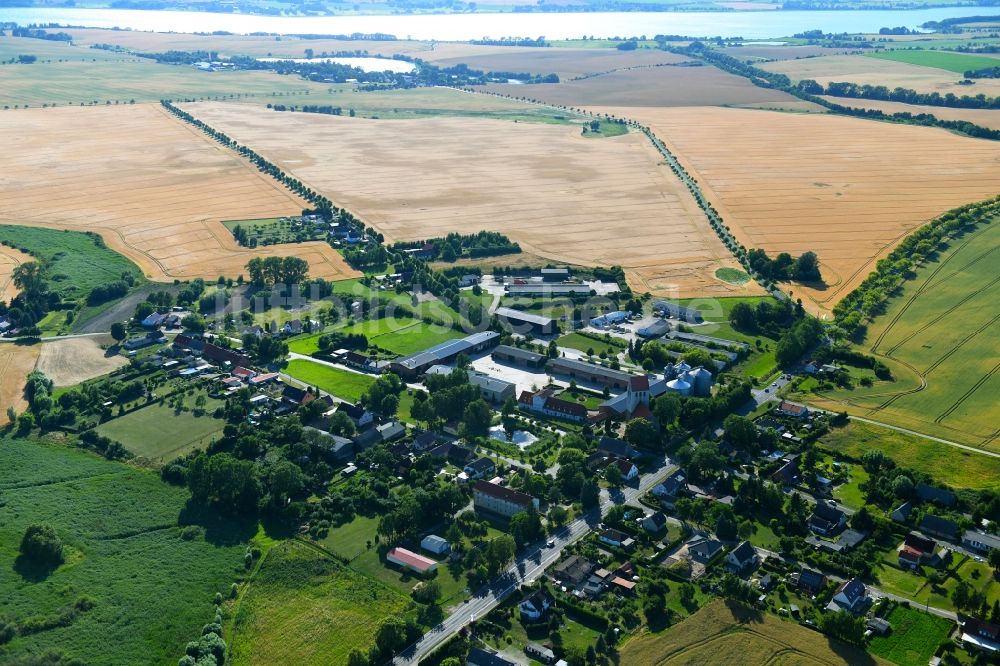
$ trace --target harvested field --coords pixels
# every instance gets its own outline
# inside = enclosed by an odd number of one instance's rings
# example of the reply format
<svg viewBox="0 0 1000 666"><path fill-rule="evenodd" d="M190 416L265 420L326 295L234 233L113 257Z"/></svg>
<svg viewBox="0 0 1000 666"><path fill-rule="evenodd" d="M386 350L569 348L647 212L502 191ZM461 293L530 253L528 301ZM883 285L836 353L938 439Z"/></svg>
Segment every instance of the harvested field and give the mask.
<svg viewBox="0 0 1000 666"><path fill-rule="evenodd" d="M472 68L487 71L545 74L555 73L564 81L578 77L631 67L683 62L688 58L667 52L655 50L635 51L620 51L616 49L572 49L534 48L536 49L478 55L464 55L448 58L434 58L435 64L444 67L465 64Z"/></svg>
<svg viewBox="0 0 1000 666"><path fill-rule="evenodd" d="M907 112L915 115L925 113L931 114L941 120L966 121L988 128L1000 130L1000 110L980 109L966 109L921 105L914 105L897 102L853 99L827 96L822 97L834 103L855 108L876 109L888 114Z"/></svg>
<svg viewBox="0 0 1000 666"><path fill-rule="evenodd" d="M971 86L958 84L962 76L946 70L858 55L845 55L766 63L759 65L765 70L786 74L794 81L813 79L825 85L831 82L849 82L858 84L883 85L891 89L901 87L928 93L936 91L943 95L950 92L958 96L984 94L990 97L1000 95L1000 79L981 79Z"/></svg>
<svg viewBox="0 0 1000 666"><path fill-rule="evenodd" d="M721 52L744 61L757 59L766 60L788 60L824 56L841 55L851 53L859 53L859 49L831 48L819 46L791 45L751 45L745 46L723 48L717 49Z"/></svg>
<svg viewBox="0 0 1000 666"><path fill-rule="evenodd" d="M200 277L238 276L252 256L298 256L309 261L312 276L339 279L357 275L330 246L320 242L249 249L239 247L219 220L268 217L297 213L304 203L213 142L156 106L33 109L0 116L0 135L8 167L0 181L0 223L98 232L112 249L134 261L150 279L162 281Z"/></svg>
<svg viewBox="0 0 1000 666"><path fill-rule="evenodd" d="M101 345L114 345L114 340L109 336L91 336L89 337L71 338L43 343L38 361L37 368L53 381L55 387L71 386L108 373L128 363L125 357L117 354L107 355Z"/></svg>
<svg viewBox="0 0 1000 666"><path fill-rule="evenodd" d="M13 406L20 414L28 406L23 396L23 391L26 377L35 367L42 345L38 343L30 346L5 342L0 344L0 424L9 423L6 412L7 408Z"/></svg>
<svg viewBox="0 0 1000 666"><path fill-rule="evenodd" d="M873 270L874 264L911 230L954 206L994 196L1000 189L1000 143L966 138L943 130L877 122L823 114L787 114L762 111L714 108L642 109L596 109L635 118L650 126L686 164L742 244L767 250L772 255L785 250L796 256L810 249L818 254L827 286L819 288L793 287L796 296L802 296L816 313L829 310Z"/></svg>
<svg viewBox="0 0 1000 666"><path fill-rule="evenodd" d="M517 96L525 96L552 104L577 107L606 106L654 107L728 105L732 106L765 104L775 107L805 110L822 110L816 105L810 104L781 91L757 87L744 78L728 73L709 65L695 66L661 66L619 71L609 74L558 84L538 84L527 86L509 84L486 86L486 90Z"/></svg>
<svg viewBox="0 0 1000 666"><path fill-rule="evenodd" d="M552 260L579 265L623 265L637 290L696 295L747 293L748 287L736 287L713 277L717 267L736 266L687 191L660 162L660 156L643 135L636 133L598 140L582 138L579 127L461 118L414 120L374 120L305 114L286 114L216 103L186 105L186 109L200 119L250 146L377 228L391 241L438 237L452 231L466 233L487 229L504 232L530 252Z"/></svg>
<svg viewBox="0 0 1000 666"><path fill-rule="evenodd" d="M873 666L890 663L879 658L868 655L863 650L829 638L818 632L755 610L751 610L732 602L715 600L679 624L656 634L642 634L628 641L621 649L621 663L649 666L674 666L711 663L728 665L747 664L869 664Z"/></svg>
<svg viewBox="0 0 1000 666"><path fill-rule="evenodd" d="M33 261L33 257L14 248L8 247L4 245L0 245L0 301L8 302L17 295L18 291L13 281L13 272L17 266L23 263Z"/></svg>

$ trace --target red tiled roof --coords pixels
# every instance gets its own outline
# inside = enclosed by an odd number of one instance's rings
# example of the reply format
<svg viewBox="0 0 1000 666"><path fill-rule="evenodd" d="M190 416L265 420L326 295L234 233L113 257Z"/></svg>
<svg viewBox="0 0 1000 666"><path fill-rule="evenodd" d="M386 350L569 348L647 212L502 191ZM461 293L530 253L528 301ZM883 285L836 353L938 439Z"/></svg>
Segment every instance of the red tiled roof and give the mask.
<svg viewBox="0 0 1000 666"><path fill-rule="evenodd" d="M433 567L436 563L434 560L420 555L406 549L397 547L388 551L387 556L392 558L397 561L422 572L426 571Z"/></svg>
<svg viewBox="0 0 1000 666"><path fill-rule="evenodd" d="M256 372L250 369L241 366L232 370L231 374L235 377L246 378L255 376Z"/></svg>
<svg viewBox="0 0 1000 666"><path fill-rule="evenodd" d="M636 585L635 582L626 580L620 577L615 577L611 582L612 585L615 585L630 591L634 589Z"/></svg>
<svg viewBox="0 0 1000 666"><path fill-rule="evenodd" d="M630 379L630 388L634 391L649 391L649 384L648 377L644 375L632 376Z"/></svg>

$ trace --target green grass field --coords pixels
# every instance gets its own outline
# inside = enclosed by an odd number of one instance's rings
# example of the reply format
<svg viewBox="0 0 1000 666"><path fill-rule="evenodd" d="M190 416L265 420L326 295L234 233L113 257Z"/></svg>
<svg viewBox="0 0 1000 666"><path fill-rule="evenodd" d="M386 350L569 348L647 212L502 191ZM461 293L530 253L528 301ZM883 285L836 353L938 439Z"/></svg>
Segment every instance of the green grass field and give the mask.
<svg viewBox="0 0 1000 666"><path fill-rule="evenodd" d="M955 488L992 489L1000 488L1000 459L955 448L919 437L862 422L852 421L846 426L833 429L819 440L821 447L859 459L867 450L878 449L884 452L901 466L930 475L937 480Z"/></svg>
<svg viewBox="0 0 1000 666"><path fill-rule="evenodd" d="M612 342L594 339L576 332L563 335L556 340L558 346L574 349L584 352L592 348L595 355L597 355L604 351L611 357L627 350L627 341L617 338L612 338Z"/></svg>
<svg viewBox="0 0 1000 666"><path fill-rule="evenodd" d="M952 628L952 622L946 619L903 606L896 606L886 618L892 626L891 634L884 636L874 636L869 643L869 649L872 653L889 660L901 666L925 666L933 655L940 643L946 639Z"/></svg>
<svg viewBox="0 0 1000 666"><path fill-rule="evenodd" d="M629 640L620 650L622 664L655 664L659 666L679 666L683 664L860 664L879 665L888 663L876 657L871 657L862 650L828 638L820 633L762 612L748 609L732 602L715 600L679 624L658 633L645 632Z"/></svg>
<svg viewBox="0 0 1000 666"><path fill-rule="evenodd" d="M716 270L715 275L719 279L732 284L741 285L750 281L750 275L744 271L734 268L724 267Z"/></svg>
<svg viewBox="0 0 1000 666"><path fill-rule="evenodd" d="M285 371L288 375L301 382L310 386L317 386L322 390L348 401L357 401L375 381L374 377L332 367L306 360L295 359L290 361Z"/></svg>
<svg viewBox="0 0 1000 666"><path fill-rule="evenodd" d="M131 273L138 282L143 279L141 270L125 257L105 247L99 238L78 232L0 224L0 241L41 259L47 266L47 276L51 289L59 294L62 299L78 301L85 298L95 287L120 280L123 273Z"/></svg>
<svg viewBox="0 0 1000 666"><path fill-rule="evenodd" d="M259 664L343 664L354 647L365 650L372 644L379 625L384 618L402 615L411 604L406 597L392 588L358 574L316 548L297 541L289 541L272 548L240 599L233 625L229 664L244 666Z"/></svg>
<svg viewBox="0 0 1000 666"><path fill-rule="evenodd" d="M223 221L222 224L232 233L238 226L246 232L248 242L256 241L256 246L261 246L286 243L293 243L325 239L327 234L325 228L309 224L298 226L289 218L264 218L251 220L233 220Z"/></svg>
<svg viewBox="0 0 1000 666"><path fill-rule="evenodd" d="M423 350L438 344L461 336L459 332L452 329L434 325L428 325L421 321L407 317L396 317L359 322L340 330L345 334L358 333L366 335L371 343L396 354L406 355Z"/></svg>
<svg viewBox="0 0 1000 666"><path fill-rule="evenodd" d="M80 450L21 440L1 440L0 445L0 492L3 517L0 523L0 615L18 624L31 617L54 617L84 596L94 600L94 609L77 614L68 625L20 636L0 648L0 663L14 663L52 649L91 665L148 664L175 665L187 642L197 637L214 612L212 600L216 592L226 592L241 570L247 535L233 522L198 515L186 508L188 490L164 484L156 475L123 464L106 461ZM38 522L52 524L66 547L66 563L47 575L17 560L17 546L27 525ZM206 530L194 530L192 539L181 538L180 518L204 523Z"/></svg>
<svg viewBox="0 0 1000 666"><path fill-rule="evenodd" d="M916 65L937 68L960 74L970 70L975 70L1000 66L1000 59L945 51L917 50L908 50L892 50L866 54L870 57Z"/></svg>
<svg viewBox="0 0 1000 666"><path fill-rule="evenodd" d="M933 261L918 269L916 278L906 283L902 290L870 325L866 341L857 350L877 356L889 366L896 381L875 383L870 387L813 392L802 396L829 410L845 410L857 415L969 445L998 450L1000 404L995 397L1000 389L1000 363L996 356L996 326L1000 318L995 306L1000 290L996 267L1000 257L1000 224L993 222L950 242L950 246Z"/></svg>
<svg viewBox="0 0 1000 666"><path fill-rule="evenodd" d="M223 420L212 418L211 413L224 403L220 400L207 398L205 407L206 413L197 417L190 411L178 412L164 404L153 404L101 424L97 429L99 433L121 443L135 455L157 461L167 461L197 448L206 448L212 439L218 438L225 424ZM185 397L185 405L190 409L194 409L195 396Z"/></svg>

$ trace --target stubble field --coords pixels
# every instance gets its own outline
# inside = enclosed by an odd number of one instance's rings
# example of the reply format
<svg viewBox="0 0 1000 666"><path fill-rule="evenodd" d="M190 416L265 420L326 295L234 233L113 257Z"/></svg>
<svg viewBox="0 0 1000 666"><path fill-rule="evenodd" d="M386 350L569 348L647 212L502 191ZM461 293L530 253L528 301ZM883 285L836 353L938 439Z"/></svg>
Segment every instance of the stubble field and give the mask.
<svg viewBox="0 0 1000 666"><path fill-rule="evenodd" d="M374 120L303 114L279 114L268 110L215 103L185 105L187 111L256 150L382 231L389 240L412 240L487 229L506 233L530 252L556 261L579 265L622 265L635 289L675 295L745 294L756 287L730 285L714 278L715 269L736 264L710 228L688 192L665 166L647 139L638 133L596 140L582 138L579 127L458 118L415 120Z"/></svg>
<svg viewBox="0 0 1000 666"><path fill-rule="evenodd" d="M840 105L858 108L879 110L888 114L900 113L923 114L931 114L941 120L966 121L988 128L1000 130L1000 110L986 109L973 109L953 108L924 105L914 105L888 101L852 99L828 96L822 96L827 100Z"/></svg>
<svg viewBox="0 0 1000 666"><path fill-rule="evenodd" d="M504 94L535 99L551 104L589 108L596 106L660 107L725 105L740 106L747 105L799 110L822 110L819 106L798 99L781 91L757 87L744 78L728 73L709 65L695 66L681 66L675 63L690 62L689 58L673 55L673 65L625 70L584 79L556 84L537 84L528 86L511 84L486 85L487 90Z"/></svg>
<svg viewBox="0 0 1000 666"><path fill-rule="evenodd" d="M27 404L23 396L23 391L25 384L25 377L34 369L39 356L41 344L25 345L10 343L0 343L0 424L5 424L9 422L6 411L12 405L19 414L26 410Z"/></svg>
<svg viewBox="0 0 1000 666"><path fill-rule="evenodd" d="M4 245L0 245L0 301L8 302L17 295L18 290L13 281L13 272L20 264L33 261L31 256L16 249Z"/></svg>
<svg viewBox="0 0 1000 666"><path fill-rule="evenodd" d="M874 122L825 114L786 114L764 111L714 108L628 109L611 108L605 110L641 120L669 145L694 176L743 245L762 248L770 253L815 251L820 259L826 287L793 286L794 292L814 312L826 312L873 270L875 261L893 248L909 231L954 206L994 196L1000 188L1000 143L962 137L942 130Z"/></svg>
<svg viewBox="0 0 1000 666"><path fill-rule="evenodd" d="M249 249L239 247L219 220L263 218L297 213L304 203L193 129L153 105L124 107L35 109L0 115L0 136L8 167L0 180L4 195L0 208L0 223L99 232L109 247L136 262L152 280L234 277L245 272L245 263L253 256L297 256L309 261L311 276L338 279L357 275L330 246L319 242Z"/></svg>
<svg viewBox="0 0 1000 666"><path fill-rule="evenodd" d="M110 372L128 363L125 357L117 354L108 356L101 345L115 344L111 336L90 336L52 341L43 343L37 366L38 370L44 373L57 387L72 386Z"/></svg>
<svg viewBox="0 0 1000 666"><path fill-rule="evenodd" d="M556 73L564 82L575 78L629 67L646 66L684 61L683 57L667 52L655 50L626 52L615 49L589 49L547 48L543 47L512 52L474 54L462 54L447 58L433 57L435 64L444 67L465 64L472 68L485 71L524 72L539 74ZM418 57L432 59L429 54L424 53Z"/></svg>
<svg viewBox="0 0 1000 666"><path fill-rule="evenodd" d="M979 79L974 86L959 85L962 75L942 69L858 55L842 55L765 63L758 66L768 71L786 74L794 81L813 79L825 85L831 82L847 82L877 86L885 86L891 89L901 87L927 93L938 92L942 95L952 93L958 96L984 94L990 97L1000 95L1000 79Z"/></svg>

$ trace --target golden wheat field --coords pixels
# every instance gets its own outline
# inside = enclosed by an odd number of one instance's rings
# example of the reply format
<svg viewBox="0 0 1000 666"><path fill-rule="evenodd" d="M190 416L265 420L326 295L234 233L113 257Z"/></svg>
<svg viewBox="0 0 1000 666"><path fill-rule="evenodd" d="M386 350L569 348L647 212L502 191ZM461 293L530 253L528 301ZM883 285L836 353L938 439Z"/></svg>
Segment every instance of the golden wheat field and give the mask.
<svg viewBox="0 0 1000 666"><path fill-rule="evenodd" d="M636 289L666 294L703 295L753 292L754 286L735 287L714 278L717 268L736 265L687 192L641 133L594 139L582 137L580 125L531 123L465 118L439 118L415 120L377 120L298 113L291 114L222 103L196 103L183 107L210 125L245 143L379 229L391 241L438 237L450 232L501 231L520 243L526 250L554 261L583 265L622 265Z"/></svg>
<svg viewBox="0 0 1000 666"><path fill-rule="evenodd" d="M0 301L8 302L17 295L17 289L13 281L13 273L16 267L20 264L34 260L31 256L16 249L2 245L0 245Z"/></svg>
<svg viewBox="0 0 1000 666"><path fill-rule="evenodd" d="M247 249L239 247L219 220L263 218L298 213L304 203L234 155L156 105L111 107L36 109L13 111L0 115L0 142L4 145L6 169L0 179L0 222L100 233L109 247L134 260L151 280L167 280L240 275L252 256L298 256L309 261L313 277L340 279L357 275L329 245L317 242Z"/></svg>
<svg viewBox="0 0 1000 666"><path fill-rule="evenodd" d="M669 145L695 177L742 244L774 253L786 251L796 255L810 249L818 254L827 286L822 288L794 287L795 294L811 301L814 312L827 311L874 269L875 261L893 248L909 231L954 206L994 196L1000 189L1000 143L958 136L945 130L876 122L824 114L791 114L753 110L716 108L636 109L594 109L634 118L646 124Z"/></svg>
<svg viewBox="0 0 1000 666"><path fill-rule="evenodd" d="M23 393L26 377L35 367L41 348L41 344L27 345L16 344L11 342L2 342L0 346L0 425L9 422L6 411L12 405L18 413L23 412L27 406Z"/></svg>

